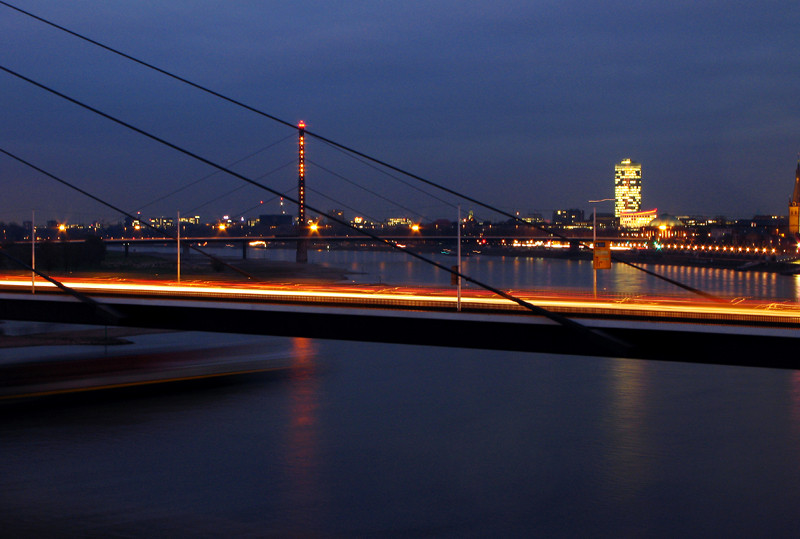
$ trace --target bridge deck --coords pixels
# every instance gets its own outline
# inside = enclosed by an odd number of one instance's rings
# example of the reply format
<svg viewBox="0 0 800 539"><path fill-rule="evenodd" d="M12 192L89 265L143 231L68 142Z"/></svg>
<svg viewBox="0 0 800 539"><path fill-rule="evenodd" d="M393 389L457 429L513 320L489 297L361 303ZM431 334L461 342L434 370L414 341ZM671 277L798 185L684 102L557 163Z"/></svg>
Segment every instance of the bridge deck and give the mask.
<svg viewBox="0 0 800 539"><path fill-rule="evenodd" d="M174 283L146 281L68 280L64 283L115 309L122 317L112 323L123 326L309 337L514 350L792 368L800 367L795 351L800 341L800 309L796 304L754 302L722 303L660 298L601 299L552 294L515 293L534 304L577 320L593 330L588 334L579 334L503 299L470 289L464 293L461 312L456 312L456 300L453 290L376 286L335 286ZM46 283L37 283L34 295L29 280L9 279L0 282L0 319L87 323L99 323L96 310ZM604 336L627 343L621 347L608 342Z"/></svg>

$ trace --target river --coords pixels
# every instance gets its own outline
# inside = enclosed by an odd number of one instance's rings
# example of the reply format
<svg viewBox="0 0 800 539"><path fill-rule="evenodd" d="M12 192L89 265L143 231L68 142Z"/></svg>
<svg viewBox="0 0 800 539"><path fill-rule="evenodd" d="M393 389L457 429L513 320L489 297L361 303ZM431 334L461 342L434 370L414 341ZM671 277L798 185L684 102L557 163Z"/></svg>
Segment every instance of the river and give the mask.
<svg viewBox="0 0 800 539"><path fill-rule="evenodd" d="M292 367L284 373L143 392L126 392L2 407L0 426L1 519L7 536L106 537L241 536L246 537L706 537L795 536L800 524L800 373L783 370L301 339L182 333L134 336L134 348L256 345L271 353L284 352ZM591 267L586 262L470 257L465 270L503 287L592 289ZM778 301L797 300L796 278L694 268L666 268L692 285L725 295L770 297ZM450 282L445 271L413 268L393 254L370 252L311 253L310 260L348 268L362 282L393 282L403 274L412 282ZM661 292L663 283L622 269L599 275L598 287L616 295ZM251 256L290 257L292 252L265 251Z"/></svg>

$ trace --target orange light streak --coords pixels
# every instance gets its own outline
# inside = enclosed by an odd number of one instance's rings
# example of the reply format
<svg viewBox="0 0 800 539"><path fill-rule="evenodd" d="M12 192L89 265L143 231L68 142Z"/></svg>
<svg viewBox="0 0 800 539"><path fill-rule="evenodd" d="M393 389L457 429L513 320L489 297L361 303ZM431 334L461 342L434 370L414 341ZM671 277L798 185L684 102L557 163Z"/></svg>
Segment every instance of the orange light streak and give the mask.
<svg viewBox="0 0 800 539"><path fill-rule="evenodd" d="M192 299L260 299L264 301L293 299L300 302L306 297L312 305L326 298L354 305L373 304L378 299L388 307L404 307L416 302L424 302L429 305L438 304L444 307L454 307L458 299L450 295L435 295L445 291L439 289L395 288L390 294L383 289L377 292L368 286L362 287L355 285L330 289L322 287L310 288L290 286L282 288L271 286L256 287L252 285L214 286L203 284L159 284L144 282L115 282L80 280L64 280L64 285L87 294L152 295L160 298L173 299L188 299L180 296L188 296ZM564 312L588 309L646 314L655 311L679 316L693 314L713 316L757 317L780 322L796 324L800 323L800 307L792 304L762 302L729 304L711 303L694 303L656 298L635 303L631 302L619 303L611 299L556 298L557 294L550 294L547 298L515 290L517 296L543 308ZM463 306L517 306L513 301L493 296L470 295L461 298ZM0 287L16 291L29 291L31 281L15 279L0 280ZM51 282L37 283L37 292L57 289Z"/></svg>

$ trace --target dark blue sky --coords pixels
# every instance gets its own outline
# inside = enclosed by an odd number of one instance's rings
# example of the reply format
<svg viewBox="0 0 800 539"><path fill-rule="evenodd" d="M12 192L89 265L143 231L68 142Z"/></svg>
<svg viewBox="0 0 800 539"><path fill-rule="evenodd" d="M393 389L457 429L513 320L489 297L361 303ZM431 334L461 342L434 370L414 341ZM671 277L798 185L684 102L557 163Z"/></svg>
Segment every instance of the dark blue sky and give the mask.
<svg viewBox="0 0 800 539"><path fill-rule="evenodd" d="M643 206L674 214L725 214L734 218L760 213L786 213L800 142L800 4L795 0L750 2L716 1L631 2L541 1L343 1L339 2L99 1L20 0L18 6L291 122L304 119L311 130L510 211L550 213L555 208L588 207L587 200L613 195L613 164L626 156L643 163ZM210 219L224 213L237 214L272 196L249 187L230 193L240 182L218 174L175 196L154 203L160 197L213 171L5 74L0 74L0 146L124 208L156 215L193 212ZM159 76L0 5L0 63L225 165L290 136L291 130ZM331 170L429 218L450 217L454 210L365 167L316 141L309 141L309 203L325 209L347 205L375 218L409 213L355 188L323 169ZM116 220L112 213L5 158L0 158L0 221L27 220L32 208L52 218L86 221L98 216ZM294 188L294 141L290 138L235 167L252 178L280 169L261 181L281 191ZM277 212L276 202L248 214Z"/></svg>

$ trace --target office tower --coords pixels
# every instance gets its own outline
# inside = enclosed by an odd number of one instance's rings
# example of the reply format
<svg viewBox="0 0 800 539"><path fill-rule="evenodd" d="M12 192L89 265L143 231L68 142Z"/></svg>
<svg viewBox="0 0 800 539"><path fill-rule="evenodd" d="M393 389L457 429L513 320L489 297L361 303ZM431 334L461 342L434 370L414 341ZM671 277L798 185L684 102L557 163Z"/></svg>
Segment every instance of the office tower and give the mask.
<svg viewBox="0 0 800 539"><path fill-rule="evenodd" d="M638 212L641 207L641 164L634 162L629 158L625 158L619 163L615 165L615 217L619 218L623 212Z"/></svg>

